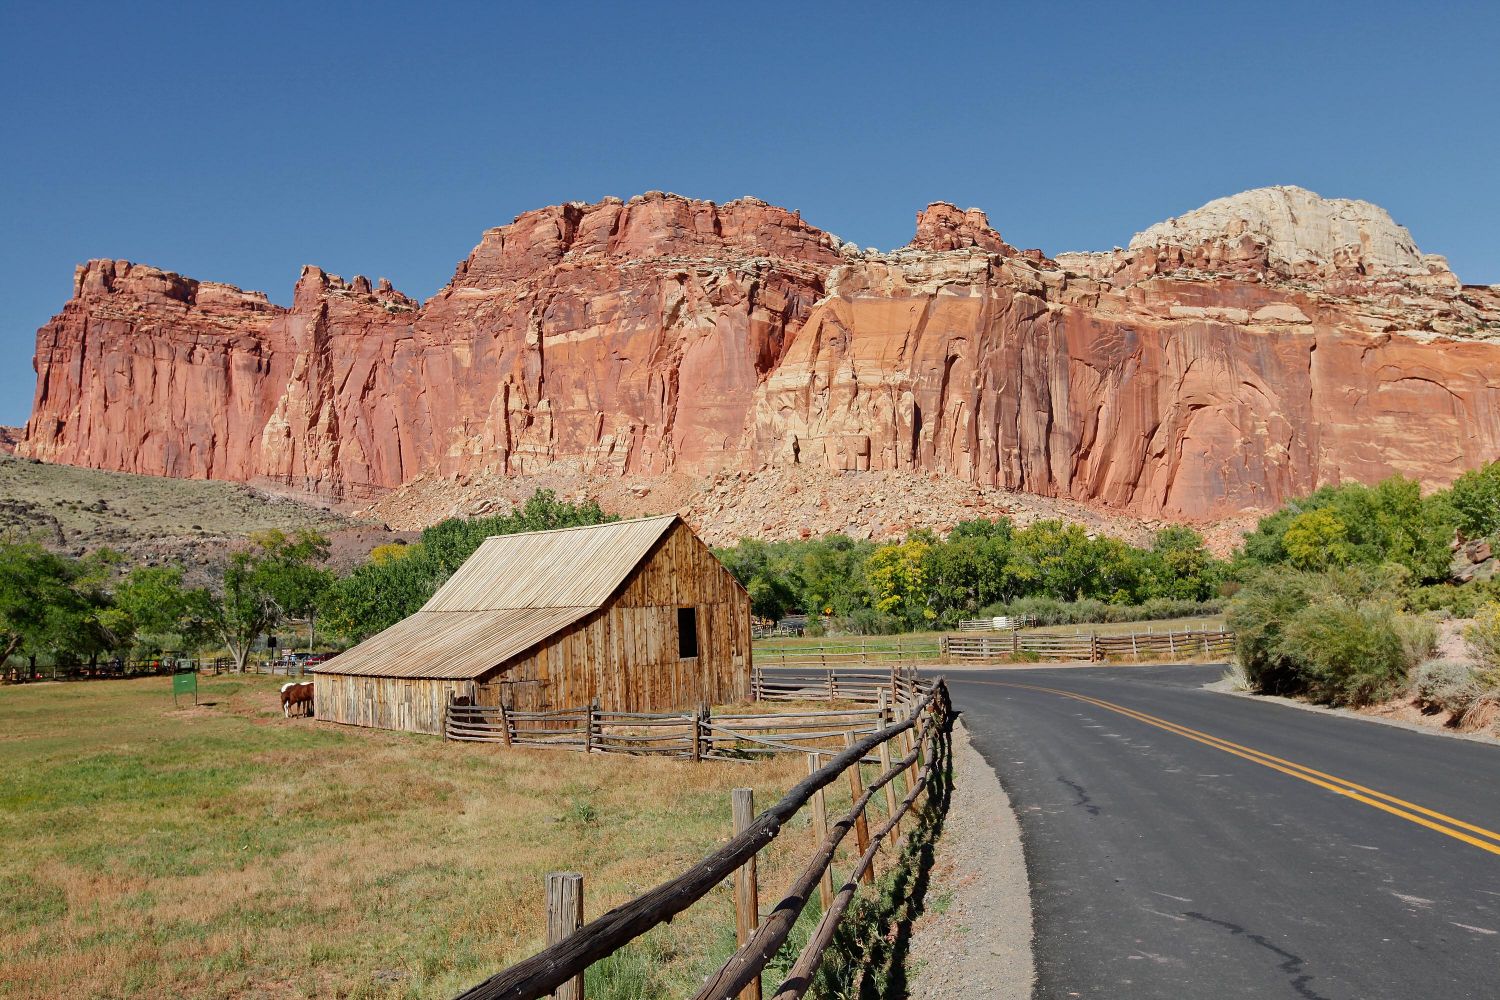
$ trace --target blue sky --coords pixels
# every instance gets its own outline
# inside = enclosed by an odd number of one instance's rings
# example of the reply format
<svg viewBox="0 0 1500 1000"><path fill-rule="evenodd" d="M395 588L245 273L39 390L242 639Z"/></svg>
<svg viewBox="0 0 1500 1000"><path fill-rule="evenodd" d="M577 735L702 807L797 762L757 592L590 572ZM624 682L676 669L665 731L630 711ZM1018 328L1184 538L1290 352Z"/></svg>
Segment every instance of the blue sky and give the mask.
<svg viewBox="0 0 1500 1000"><path fill-rule="evenodd" d="M439 289L485 229L538 206L660 189L719 201L753 193L859 244L891 248L909 240L915 212L934 199L982 207L1009 243L1052 251L1109 248L1151 223L1244 188L1284 182L1385 205L1427 251L1445 253L1465 282L1500 282L1500 21L1495 5L1335 4L799 4L291 5L29 4L0 1L0 424L23 422L31 406L34 333L68 298L74 264L92 257L124 258L259 290L286 304L301 264L389 279L423 299Z"/></svg>

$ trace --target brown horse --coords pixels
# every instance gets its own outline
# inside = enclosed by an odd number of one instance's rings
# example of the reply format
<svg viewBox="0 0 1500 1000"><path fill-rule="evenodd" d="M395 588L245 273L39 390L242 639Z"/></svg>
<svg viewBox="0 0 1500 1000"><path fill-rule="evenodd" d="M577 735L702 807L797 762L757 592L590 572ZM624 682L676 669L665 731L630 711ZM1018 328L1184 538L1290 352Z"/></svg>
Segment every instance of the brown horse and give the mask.
<svg viewBox="0 0 1500 1000"><path fill-rule="evenodd" d="M303 706L302 714L309 716L314 715L314 696L315 686L314 682L289 682L281 687L280 694L284 715L290 718L292 706Z"/></svg>

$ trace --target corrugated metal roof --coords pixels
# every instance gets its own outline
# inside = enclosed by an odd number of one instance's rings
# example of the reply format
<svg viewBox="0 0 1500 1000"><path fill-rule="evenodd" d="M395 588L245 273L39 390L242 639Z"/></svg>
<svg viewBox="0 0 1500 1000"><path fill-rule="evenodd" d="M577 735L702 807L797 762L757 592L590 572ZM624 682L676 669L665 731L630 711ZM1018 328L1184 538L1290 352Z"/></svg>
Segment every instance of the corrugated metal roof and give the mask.
<svg viewBox="0 0 1500 1000"><path fill-rule="evenodd" d="M314 668L319 673L395 677L459 679L475 678L594 611L590 608L554 608L469 612L419 612Z"/></svg>
<svg viewBox="0 0 1500 1000"><path fill-rule="evenodd" d="M431 598L422 610L436 612L565 607L599 608L677 519L676 514L590 526L490 537Z"/></svg>
<svg viewBox="0 0 1500 1000"><path fill-rule="evenodd" d="M395 677L465 679L480 676L600 608L678 519L676 514L589 526L487 538L420 611L315 668L320 673Z"/></svg>

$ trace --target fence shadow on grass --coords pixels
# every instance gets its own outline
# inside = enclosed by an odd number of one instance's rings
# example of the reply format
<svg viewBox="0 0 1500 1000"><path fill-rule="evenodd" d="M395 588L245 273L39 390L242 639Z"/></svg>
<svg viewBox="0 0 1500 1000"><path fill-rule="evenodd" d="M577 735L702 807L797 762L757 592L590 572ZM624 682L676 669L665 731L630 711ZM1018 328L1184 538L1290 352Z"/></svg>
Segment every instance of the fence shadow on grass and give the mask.
<svg viewBox="0 0 1500 1000"><path fill-rule="evenodd" d="M837 931L815 978L809 996L855 1000L903 1000L908 996L910 947L914 923L926 908L937 843L945 824L953 787L953 766L951 743L953 716L946 721L936 745L941 757L916 829L907 835L900 862L879 879L874 895L859 899Z"/></svg>

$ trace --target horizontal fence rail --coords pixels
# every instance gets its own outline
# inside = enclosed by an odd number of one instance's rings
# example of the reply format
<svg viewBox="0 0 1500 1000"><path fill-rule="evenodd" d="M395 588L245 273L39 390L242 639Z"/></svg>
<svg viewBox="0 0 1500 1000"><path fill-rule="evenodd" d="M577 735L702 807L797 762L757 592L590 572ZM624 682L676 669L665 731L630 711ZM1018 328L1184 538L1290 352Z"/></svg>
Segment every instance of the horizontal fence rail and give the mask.
<svg viewBox="0 0 1500 1000"><path fill-rule="evenodd" d="M1198 630L1101 635L1097 634L1075 635L1015 632L1005 636L973 635L947 636L943 638L943 656L950 660L1030 660L1058 662L1159 659L1185 659L1201 656L1227 656L1234 649L1234 632L1224 630Z"/></svg>
<svg viewBox="0 0 1500 1000"><path fill-rule="evenodd" d="M957 628L960 632L983 631L1012 631L1020 628L1033 627L1036 623L1036 618L1033 614L1019 616L997 616L989 618L975 619L965 619L957 622Z"/></svg>
<svg viewBox="0 0 1500 1000"><path fill-rule="evenodd" d="M876 703L882 688L889 688L897 699L912 697L925 682L919 679L914 667L893 667L885 672L864 672L828 667L820 669L805 667L785 668L778 664L757 663L752 672L752 697L758 701L800 701L819 700ZM778 671L773 676L765 673L766 666L774 666Z"/></svg>
<svg viewBox="0 0 1500 1000"><path fill-rule="evenodd" d="M877 674L820 672L816 678L782 677L766 681L757 669L751 681L760 701L822 700L871 707L833 708L817 711L714 714L707 706L691 713L634 713L603 710L594 705L535 712L518 711L502 706L447 704L444 733L449 740L521 746L561 748L596 753L652 754L693 759L743 759L763 754L808 752L851 732L860 735L876 732L891 713L915 704L933 690L933 681L921 679L910 669Z"/></svg>
<svg viewBox="0 0 1500 1000"><path fill-rule="evenodd" d="M537 1000L561 989L560 995L575 995L585 970L693 905L733 876L736 887L737 950L700 988L693 1000L725 1000L752 991L758 997L761 974L788 937L814 891L826 894L822 917L775 996L787 1000L803 996L859 886L873 882L873 862L878 852L898 835L901 821L914 809L920 796L934 784L946 757L950 704L946 685L940 679L898 710L883 704L876 730L862 736L845 731L845 749L809 756L809 775L775 804L748 822L748 801L736 803L735 835L689 870L577 928L544 949L464 992L457 1000ZM813 803L815 852L780 901L761 920L754 899L754 861L801 809ZM850 810L829 827L823 817L824 789L846 777L854 799ZM836 850L852 831L855 835L855 859L850 873L835 895L831 886L831 866ZM885 790L885 821L871 832L866 809L881 790ZM876 759L879 776L867 782L861 766ZM895 783L899 778L906 792L897 805ZM749 885L750 899L740 896Z"/></svg>
<svg viewBox="0 0 1500 1000"><path fill-rule="evenodd" d="M913 640L872 638L815 644L757 647L752 651L757 666L800 668L805 667L834 668L862 666L906 665L935 662L941 654L941 643L935 638Z"/></svg>

